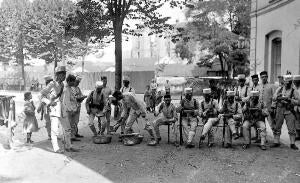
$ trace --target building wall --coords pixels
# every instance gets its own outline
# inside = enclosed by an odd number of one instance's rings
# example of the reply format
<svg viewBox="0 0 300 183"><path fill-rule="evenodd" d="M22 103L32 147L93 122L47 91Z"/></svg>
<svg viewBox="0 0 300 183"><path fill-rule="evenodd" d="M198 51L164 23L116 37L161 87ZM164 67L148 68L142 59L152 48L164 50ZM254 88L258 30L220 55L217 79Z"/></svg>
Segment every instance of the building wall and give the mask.
<svg viewBox="0 0 300 183"><path fill-rule="evenodd" d="M269 4L269 0L252 0L251 27L251 48L250 55L251 65L254 66L256 59L256 72L258 73L264 70L268 71L270 76L275 72L272 68L272 64L271 60L272 54L272 41L277 38L281 38L282 46L281 57L281 68L280 70L281 74L285 74L288 70L292 72L292 74L300 74L300 4L300 0L286 0L278 1ZM263 9L258 8L257 15L257 20L256 18L255 3L257 2L258 7L264 7ZM275 79L271 79L271 83L277 80ZM266 2L269 6L265 7ZM253 74L255 70L251 70Z"/></svg>

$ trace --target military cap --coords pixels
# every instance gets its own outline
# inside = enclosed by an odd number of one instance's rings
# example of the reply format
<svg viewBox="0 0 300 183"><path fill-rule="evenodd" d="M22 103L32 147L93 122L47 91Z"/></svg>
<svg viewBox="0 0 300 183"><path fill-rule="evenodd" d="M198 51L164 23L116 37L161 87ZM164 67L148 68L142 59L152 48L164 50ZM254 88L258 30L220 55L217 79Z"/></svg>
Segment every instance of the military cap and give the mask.
<svg viewBox="0 0 300 183"><path fill-rule="evenodd" d="M293 76L291 75L284 75L283 78L284 82L288 82L293 80Z"/></svg>
<svg viewBox="0 0 300 183"><path fill-rule="evenodd" d="M250 77L253 79L258 79L259 78L257 74L255 74Z"/></svg>
<svg viewBox="0 0 300 183"><path fill-rule="evenodd" d="M239 74L238 76L238 80L245 80L246 78L244 74Z"/></svg>
<svg viewBox="0 0 300 183"><path fill-rule="evenodd" d="M53 77L51 75L47 75L45 76L44 77L45 82L46 81L53 80Z"/></svg>
<svg viewBox="0 0 300 183"><path fill-rule="evenodd" d="M300 75L294 75L293 80L298 81L300 80Z"/></svg>
<svg viewBox="0 0 300 183"><path fill-rule="evenodd" d="M226 94L228 96L235 96L235 91L227 91Z"/></svg>
<svg viewBox="0 0 300 183"><path fill-rule="evenodd" d="M203 94L211 94L211 89L209 88L205 88L207 89L203 89Z"/></svg>
<svg viewBox="0 0 300 183"><path fill-rule="evenodd" d="M95 84L96 87L99 87L103 86L103 82L101 81L97 81Z"/></svg>
<svg viewBox="0 0 300 183"><path fill-rule="evenodd" d="M262 71L261 73L260 71L260 76L268 76L268 72L266 71Z"/></svg>
<svg viewBox="0 0 300 183"><path fill-rule="evenodd" d="M259 91L250 91L250 96L254 96L252 97L256 96L259 96Z"/></svg>
<svg viewBox="0 0 300 183"><path fill-rule="evenodd" d="M57 66L55 69L55 73L64 72L66 72L66 66Z"/></svg>
<svg viewBox="0 0 300 183"><path fill-rule="evenodd" d="M193 90L192 88L185 88L184 91L185 94L191 94Z"/></svg>

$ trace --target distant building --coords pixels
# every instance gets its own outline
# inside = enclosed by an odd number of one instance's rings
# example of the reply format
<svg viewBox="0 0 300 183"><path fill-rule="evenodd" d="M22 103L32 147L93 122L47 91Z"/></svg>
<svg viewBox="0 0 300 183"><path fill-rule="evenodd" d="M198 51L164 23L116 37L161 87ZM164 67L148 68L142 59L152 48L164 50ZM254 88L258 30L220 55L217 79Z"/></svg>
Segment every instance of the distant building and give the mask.
<svg viewBox="0 0 300 183"><path fill-rule="evenodd" d="M265 70L269 72L270 79L271 83L277 81L277 76L284 74L288 71L290 71L294 74L300 74L300 0L252 0L251 21L251 37L250 64L253 69L253 72L259 73L261 71Z"/></svg>

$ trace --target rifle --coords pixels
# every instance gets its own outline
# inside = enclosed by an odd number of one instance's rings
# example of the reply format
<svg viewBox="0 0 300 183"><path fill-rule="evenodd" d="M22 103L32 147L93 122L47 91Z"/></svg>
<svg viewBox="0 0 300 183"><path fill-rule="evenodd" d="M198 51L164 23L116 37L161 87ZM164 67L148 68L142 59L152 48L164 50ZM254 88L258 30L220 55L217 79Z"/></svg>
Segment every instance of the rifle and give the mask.
<svg viewBox="0 0 300 183"><path fill-rule="evenodd" d="M180 140L180 145L184 144L183 143L182 128L182 120L183 110L180 111L179 126L180 139L179 142ZM182 92L181 94L180 101L181 105L180 103L181 107L183 107L182 98Z"/></svg>

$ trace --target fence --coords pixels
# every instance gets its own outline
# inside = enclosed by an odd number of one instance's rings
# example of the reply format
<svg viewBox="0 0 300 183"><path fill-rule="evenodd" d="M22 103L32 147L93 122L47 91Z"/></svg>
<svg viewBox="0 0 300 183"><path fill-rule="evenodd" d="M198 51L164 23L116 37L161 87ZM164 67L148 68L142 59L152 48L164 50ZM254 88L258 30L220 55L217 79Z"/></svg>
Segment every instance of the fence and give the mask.
<svg viewBox="0 0 300 183"><path fill-rule="evenodd" d="M125 75L129 77L130 78L131 86L135 89L136 93L144 93L146 85L149 84L154 77L154 71L133 71L129 72L123 72L123 76ZM106 76L108 80L108 86L114 89L115 83L115 73L113 72L89 72L87 73L82 73L83 78L80 84L81 89L84 90L90 90L94 89L96 81L99 81L101 78L101 76Z"/></svg>

